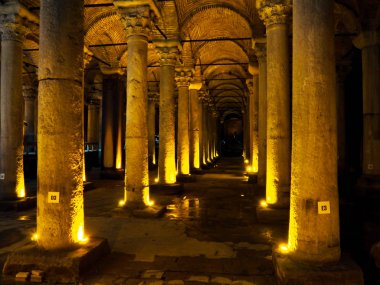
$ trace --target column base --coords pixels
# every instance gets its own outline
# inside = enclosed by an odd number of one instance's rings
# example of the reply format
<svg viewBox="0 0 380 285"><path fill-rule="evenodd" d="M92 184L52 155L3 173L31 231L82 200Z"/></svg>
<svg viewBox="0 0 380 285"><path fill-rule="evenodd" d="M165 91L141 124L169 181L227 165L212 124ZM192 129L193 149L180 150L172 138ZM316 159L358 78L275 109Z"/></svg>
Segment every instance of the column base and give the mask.
<svg viewBox="0 0 380 285"><path fill-rule="evenodd" d="M95 189L95 186L93 182L87 181L83 183L83 186L84 192L89 191Z"/></svg>
<svg viewBox="0 0 380 285"><path fill-rule="evenodd" d="M184 183L192 183L197 181L196 176L189 174L190 175L177 175L177 182Z"/></svg>
<svg viewBox="0 0 380 285"><path fill-rule="evenodd" d="M125 207L115 209L114 212L119 216L125 216L125 215L134 217L139 218L144 218L153 219L162 217L163 215L166 211L166 206L157 205L146 207L148 206L141 208L137 208L129 205L123 206Z"/></svg>
<svg viewBox="0 0 380 285"><path fill-rule="evenodd" d="M184 189L183 190L184 186L182 183L175 183L171 184L153 184L149 186L151 194L152 193L168 195L178 195L182 193Z"/></svg>
<svg viewBox="0 0 380 285"><path fill-rule="evenodd" d="M256 208L256 214L258 222L266 224L267 223L275 223L288 224L289 220L289 214L290 210L288 209L276 209L268 207L258 206Z"/></svg>
<svg viewBox="0 0 380 285"><path fill-rule="evenodd" d="M34 244L25 246L14 252L13 252L8 256L3 269L3 281L5 285L7 280L14 282L16 274L19 272L30 272L33 270L40 270L44 272L43 281L47 281L49 284L64 283L79 283L83 274L93 266L99 259L108 254L109 254L110 250L107 240L96 238L91 238L88 243L77 248L69 250L51 251L41 249Z"/></svg>
<svg viewBox="0 0 380 285"><path fill-rule="evenodd" d="M20 211L27 210L33 208L35 208L37 204L37 198L35 195L34 197L30 197L14 200L8 200L0 201L0 211Z"/></svg>
<svg viewBox="0 0 380 285"><path fill-rule="evenodd" d="M363 285L364 283L361 268L357 265L348 257L342 257L339 263L322 265L297 263L289 258L289 256L281 254L275 250L273 252L273 261L277 283L279 285L335 285L339 284L350 285Z"/></svg>

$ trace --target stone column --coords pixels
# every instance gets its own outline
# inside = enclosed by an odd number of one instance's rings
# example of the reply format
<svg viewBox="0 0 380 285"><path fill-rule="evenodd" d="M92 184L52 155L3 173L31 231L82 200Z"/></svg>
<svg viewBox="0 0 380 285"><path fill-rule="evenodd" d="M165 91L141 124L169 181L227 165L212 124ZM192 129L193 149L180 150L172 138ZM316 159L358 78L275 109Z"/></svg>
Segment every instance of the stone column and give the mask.
<svg viewBox="0 0 380 285"><path fill-rule="evenodd" d="M25 108L25 117L24 121L26 122L26 126L24 129L24 145L27 149L27 151L33 151L35 146L36 140L36 134L35 129L36 131L35 120L35 103L36 95L37 91L36 88L29 86L23 86L23 93Z"/></svg>
<svg viewBox="0 0 380 285"><path fill-rule="evenodd" d="M200 167L206 164L205 160L204 143L204 123L203 104L204 94L201 90L199 93L198 109L199 111L199 151Z"/></svg>
<svg viewBox="0 0 380 285"><path fill-rule="evenodd" d="M362 71L363 93L363 143L362 178L363 186L371 186L380 187L380 82L379 78L380 72L380 36L378 32L374 31L364 31L354 41L355 46L362 50Z"/></svg>
<svg viewBox="0 0 380 285"><path fill-rule="evenodd" d="M37 222L38 244L45 249L57 249L70 247L84 239L83 183L82 179L84 146L82 121L83 103L83 46L84 0L62 1L41 0L41 8L39 73L38 128L38 169ZM61 15L65 15L69 22L63 21Z"/></svg>
<svg viewBox="0 0 380 285"><path fill-rule="evenodd" d="M189 127L189 89L190 81L192 76L192 72L190 68L178 68L176 71L176 81L178 89L178 126L177 130L178 156L178 175L183 176L188 176L190 173L190 150Z"/></svg>
<svg viewBox="0 0 380 285"><path fill-rule="evenodd" d="M25 197L25 192L23 166L23 157L24 151L23 142L24 100L22 92L22 68L23 56L22 47L24 36L24 29L19 22L18 16L4 16L1 25L1 104L1 118L0 122L1 126L0 149L0 200L12 200Z"/></svg>
<svg viewBox="0 0 380 285"><path fill-rule="evenodd" d="M291 8L288 0L283 1L262 1L259 5L259 14L261 18L266 26L267 38L267 51L268 55L267 60L268 67L267 88L267 173L266 184L266 199L269 206L276 207L289 207L290 177L290 144L291 140L290 115L290 62L287 18Z"/></svg>
<svg viewBox="0 0 380 285"><path fill-rule="evenodd" d="M147 83L147 66L148 44L148 37L151 31L151 27L152 11L150 6L123 7L130 4L128 1L117 1L113 3L118 6L127 32L128 54L127 83L126 132L125 142L126 154L125 177L125 206L133 208L144 208L150 204L149 195L148 149L148 138L147 115L148 104Z"/></svg>
<svg viewBox="0 0 380 285"><path fill-rule="evenodd" d="M336 97L334 30L333 0L317 1L293 0L293 8L293 115L292 168L290 221L289 230L289 253L293 260L312 262L334 262L340 259L339 212L339 205L337 183L337 158Z"/></svg>
<svg viewBox="0 0 380 285"><path fill-rule="evenodd" d="M201 118L201 112L199 100L198 95L198 90L201 88L202 84L201 82L192 82L189 87L190 105L190 165L191 169L198 170L200 169L201 163L200 140Z"/></svg>
<svg viewBox="0 0 380 285"><path fill-rule="evenodd" d="M149 165L156 165L156 155L155 147L156 125L156 103L159 99L159 97L157 93L154 92L149 94L148 105L148 141Z"/></svg>
<svg viewBox="0 0 380 285"><path fill-rule="evenodd" d="M266 182L266 168L267 146L267 73L266 50L266 46L263 44L255 44L255 53L258 59L259 65L259 78L258 82L259 88L259 102L258 133L258 148L259 146L258 155L258 185L260 189L265 188Z"/></svg>
<svg viewBox="0 0 380 285"><path fill-rule="evenodd" d="M96 144L99 142L99 125L100 107L99 103L95 100L91 100L90 104L88 106L88 117L87 138L87 143Z"/></svg>
<svg viewBox="0 0 380 285"><path fill-rule="evenodd" d="M249 90L249 115L250 127L249 131L250 135L250 141L249 145L250 149L250 156L249 160L250 162L251 172L257 174L258 170L258 146L259 148L258 141L259 136L258 129L258 104L259 100L258 87L258 75L253 75L253 79L247 81L247 85Z"/></svg>
<svg viewBox="0 0 380 285"><path fill-rule="evenodd" d="M176 172L175 149L175 66L177 61L178 51L178 42L174 41L172 42L169 41L165 42L156 43L160 57L160 97L159 130L159 161L158 172L159 184L172 184L176 182Z"/></svg>
<svg viewBox="0 0 380 285"><path fill-rule="evenodd" d="M209 117L207 104L207 98L203 99L205 100L203 106L203 145L204 151L205 165L209 164L211 162L209 159L209 123L208 125Z"/></svg>

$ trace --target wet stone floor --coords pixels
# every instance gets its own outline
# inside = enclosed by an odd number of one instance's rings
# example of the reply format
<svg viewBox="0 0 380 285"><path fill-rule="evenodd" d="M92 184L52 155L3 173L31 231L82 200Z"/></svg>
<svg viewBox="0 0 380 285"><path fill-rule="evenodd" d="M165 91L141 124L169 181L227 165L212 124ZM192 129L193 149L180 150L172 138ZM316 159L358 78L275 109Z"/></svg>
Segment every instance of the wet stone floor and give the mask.
<svg viewBox="0 0 380 285"><path fill-rule="evenodd" d="M287 224L261 224L257 222L255 209L258 202L255 197L256 187L252 184L248 184L243 172L244 166L241 158L222 158L214 167L197 176L197 182L185 183L184 192L179 196L167 195L158 192L151 197L156 204L165 205L168 210L162 218L137 218L122 214L117 209L118 202L123 196L123 180L99 180L93 175L95 189L85 193L86 233L90 236L107 238L112 253L97 263L84 277L81 284L90 285L127 285L204 284L266 285L276 284L273 270L271 250L272 246L287 239ZM14 212L0 213L0 265L2 265L8 252L29 242L35 227L35 209L24 212Z"/></svg>

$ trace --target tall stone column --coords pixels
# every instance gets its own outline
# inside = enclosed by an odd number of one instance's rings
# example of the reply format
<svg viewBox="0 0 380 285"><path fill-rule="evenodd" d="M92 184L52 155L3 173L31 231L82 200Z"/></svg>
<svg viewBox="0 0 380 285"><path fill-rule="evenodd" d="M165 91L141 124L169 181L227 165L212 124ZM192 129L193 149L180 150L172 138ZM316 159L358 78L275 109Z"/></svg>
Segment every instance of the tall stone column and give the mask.
<svg viewBox="0 0 380 285"><path fill-rule="evenodd" d="M380 72L380 36L378 32L374 31L365 31L360 34L354 41L355 46L361 49L362 53L362 70L363 92L363 143L362 178L363 186L375 186L376 188L380 188L380 82L379 78Z"/></svg>
<svg viewBox="0 0 380 285"><path fill-rule="evenodd" d="M159 97L157 93L154 92L149 94L148 103L148 144L149 152L148 150L149 156L149 165L156 165L156 153L155 146L156 124L156 103L159 99Z"/></svg>
<svg viewBox="0 0 380 285"><path fill-rule="evenodd" d="M88 121L87 134L87 143L95 144L98 143L99 139L99 125L100 107L99 102L95 100L91 100L90 104L88 106L88 118L87 123Z"/></svg>
<svg viewBox="0 0 380 285"><path fill-rule="evenodd" d="M144 208L150 205L149 194L148 150L148 138L147 115L148 104L147 83L147 66L148 44L148 37L151 31L151 21L152 11L150 6L123 7L130 5L129 1L117 1L113 3L118 6L127 32L128 54L127 84L126 131L125 143L126 153L125 178L125 206L132 208Z"/></svg>
<svg viewBox="0 0 380 285"><path fill-rule="evenodd" d="M1 126L0 149L0 200L14 200L25 197L25 191L23 167L23 156L24 152L23 141L24 100L22 92L22 68L23 56L22 47L24 36L24 29L19 21L19 16L8 15L2 17L1 28L1 105L1 118L0 122Z"/></svg>
<svg viewBox="0 0 380 285"><path fill-rule="evenodd" d="M25 146L28 150L33 150L36 142L36 138L35 113L35 102L37 90L34 87L30 86L23 86L23 93L25 108L25 117L24 121L26 122L26 126L24 130L24 148Z"/></svg>
<svg viewBox="0 0 380 285"><path fill-rule="evenodd" d="M189 126L189 89L190 81L192 77L192 72L190 68L178 68L176 71L176 81L178 89L178 126L177 130L178 140L177 138L178 146L178 175L183 176L188 176L190 173L190 149Z"/></svg>
<svg viewBox="0 0 380 285"><path fill-rule="evenodd" d="M205 158L204 143L204 117L203 108L204 92L200 90L199 95L198 107L199 113L199 151L200 167L206 164Z"/></svg>
<svg viewBox="0 0 380 285"><path fill-rule="evenodd" d="M289 253L293 260L311 262L334 262L340 259L339 212L339 205L337 183L337 129L335 63L333 0L317 1L293 0L293 116L292 167L290 220L289 231Z"/></svg>
<svg viewBox="0 0 380 285"><path fill-rule="evenodd" d="M290 115L290 61L287 18L291 8L288 0L280 1L272 1L268 0L260 2L259 7L259 14L261 18L266 26L267 38L267 66L268 70L267 85L267 158L266 199L269 206L276 207L289 207L290 177L290 144L291 140Z"/></svg>
<svg viewBox="0 0 380 285"><path fill-rule="evenodd" d="M178 42L174 41L169 41L165 42L160 42L156 44L160 57L160 93L159 128L159 161L158 172L159 184L174 184L176 180L175 142L175 67L178 55Z"/></svg>
<svg viewBox="0 0 380 285"><path fill-rule="evenodd" d="M200 157L201 157L200 147L201 117L200 111L201 112L199 100L198 95L198 90L201 88L202 84L201 82L192 82L189 87L190 105L190 168L196 170L200 169L201 163Z"/></svg>
<svg viewBox="0 0 380 285"><path fill-rule="evenodd" d="M259 78L258 82L259 88L259 100L258 133L258 148L258 185L260 189L265 189L266 181L266 173L267 141L267 69L266 50L266 46L263 44L255 44L255 53L258 59L259 65Z"/></svg>
<svg viewBox="0 0 380 285"><path fill-rule="evenodd" d="M258 88L258 75L253 75L253 79L247 80L247 84L249 91L249 119L250 123L249 125L250 141L249 145L250 149L250 156L249 160L250 162L251 172L257 174L258 170L258 151L259 153L258 146L259 148L258 141L259 136L258 129L258 103L259 99Z"/></svg>
<svg viewBox="0 0 380 285"><path fill-rule="evenodd" d="M83 183L82 177L83 167L83 153L84 149L82 120L83 104L83 44L84 0L62 1L41 0L41 8L39 74L39 85L38 144L38 169L37 222L38 244L45 249L57 249L70 247L84 239ZM70 21L62 21L61 15L65 15Z"/></svg>

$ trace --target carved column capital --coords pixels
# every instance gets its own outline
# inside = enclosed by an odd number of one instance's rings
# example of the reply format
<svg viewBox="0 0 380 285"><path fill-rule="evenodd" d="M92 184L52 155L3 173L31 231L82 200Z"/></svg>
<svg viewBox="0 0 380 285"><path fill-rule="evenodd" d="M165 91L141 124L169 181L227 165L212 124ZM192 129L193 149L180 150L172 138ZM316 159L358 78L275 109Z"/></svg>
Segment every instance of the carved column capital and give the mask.
<svg viewBox="0 0 380 285"><path fill-rule="evenodd" d="M249 92L249 96L252 96L254 93L254 86L253 79L247 79L246 82L247 87Z"/></svg>
<svg viewBox="0 0 380 285"><path fill-rule="evenodd" d="M176 65L178 60L179 54L179 50L178 45L179 47L179 42L175 41L165 41L161 42L155 42L157 53L159 54L160 58L160 65L168 65L172 66Z"/></svg>
<svg viewBox="0 0 380 285"><path fill-rule="evenodd" d="M362 49L378 45L380 45L380 33L374 30L372 31L365 31L361 32L358 36L353 39L353 43L358 49Z"/></svg>
<svg viewBox="0 0 380 285"><path fill-rule="evenodd" d="M84 47L84 68L88 67L87 66L91 61L93 57L93 53L85 46Z"/></svg>
<svg viewBox="0 0 380 285"><path fill-rule="evenodd" d="M180 68L176 68L175 81L176 79L177 87L186 87L188 88L192 79L193 73L191 69L190 68L182 67L178 67Z"/></svg>
<svg viewBox="0 0 380 285"><path fill-rule="evenodd" d="M255 54L258 59L260 65L260 62L265 62L266 60L267 55L266 48L266 44L256 44L254 48L254 50Z"/></svg>
<svg viewBox="0 0 380 285"><path fill-rule="evenodd" d="M25 100L35 100L35 99L37 96L37 89L35 87L31 86L23 86L22 89L22 93Z"/></svg>
<svg viewBox="0 0 380 285"><path fill-rule="evenodd" d="M288 17L291 12L291 1L287 0L262 0L257 2L257 6L260 19L264 22L265 26L268 27L275 24L287 24Z"/></svg>
<svg viewBox="0 0 380 285"><path fill-rule="evenodd" d="M0 23L1 39L4 41L14 41L23 42L25 36L27 32L25 26L21 23L20 19L21 18L16 15L0 15Z"/></svg>
<svg viewBox="0 0 380 285"><path fill-rule="evenodd" d="M148 100L154 102L159 102L159 92L148 92Z"/></svg>
<svg viewBox="0 0 380 285"><path fill-rule="evenodd" d="M127 37L134 36L142 36L147 37L151 34L152 28L152 23L154 15L153 13L148 5L141 5L143 6L129 7L119 7L118 10L127 33Z"/></svg>

